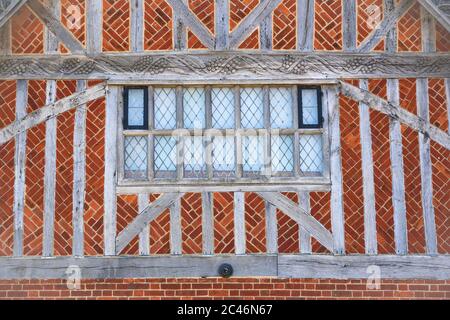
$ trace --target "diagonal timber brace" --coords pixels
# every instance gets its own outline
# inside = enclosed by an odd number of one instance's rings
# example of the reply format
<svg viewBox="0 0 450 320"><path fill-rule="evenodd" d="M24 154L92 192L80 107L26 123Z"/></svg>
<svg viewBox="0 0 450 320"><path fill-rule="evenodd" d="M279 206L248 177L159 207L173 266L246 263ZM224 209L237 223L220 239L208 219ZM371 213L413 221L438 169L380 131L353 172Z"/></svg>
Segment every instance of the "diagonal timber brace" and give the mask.
<svg viewBox="0 0 450 320"><path fill-rule="evenodd" d="M0 145L1 145L7 142L18 134L44 122L61 114L68 111L84 105L91 101L105 96L106 92L106 85L100 84L62 99L52 104L47 105L28 114L20 121L16 121L0 130Z"/></svg>
<svg viewBox="0 0 450 320"><path fill-rule="evenodd" d="M147 207L117 236L116 241L116 254L120 254L123 249L127 246L129 242L143 230L149 223L155 219L169 207L175 203L179 199L183 196L183 193L166 193L161 196Z"/></svg>
<svg viewBox="0 0 450 320"><path fill-rule="evenodd" d="M331 233L321 224L313 217L295 203L279 193L271 192L258 192L256 193L265 200L273 205L278 208L301 226L321 243L325 247L329 250L333 252L333 237Z"/></svg>
<svg viewBox="0 0 450 320"><path fill-rule="evenodd" d="M398 120L403 124L423 134L444 147L449 150L450 148L450 135L442 130L428 123L423 119L413 114L397 105L391 103L367 91L341 81L339 85L340 87L340 91L343 95L365 104L373 109L385 114L394 119Z"/></svg>

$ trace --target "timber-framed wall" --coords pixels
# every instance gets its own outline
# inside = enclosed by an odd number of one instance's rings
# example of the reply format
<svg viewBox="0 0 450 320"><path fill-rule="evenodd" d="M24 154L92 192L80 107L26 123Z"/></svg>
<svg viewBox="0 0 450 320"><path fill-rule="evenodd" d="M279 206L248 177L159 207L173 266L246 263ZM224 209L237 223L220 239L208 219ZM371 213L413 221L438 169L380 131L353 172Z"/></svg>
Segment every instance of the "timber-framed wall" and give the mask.
<svg viewBox="0 0 450 320"><path fill-rule="evenodd" d="M192 1L175 0L85 1L48 0L47 6L36 0L7 2L0 14L0 89L4 111L0 127L0 160L3 169L3 191L0 270L0 279L65 279L68 266L80 266L84 278L216 277L220 263L232 263L237 277L365 279L368 266L380 266L384 279L409 279L450 280L449 213L449 107L450 95L449 14L434 0L339 1L323 2L308 0L255 1L248 4L238 0ZM122 90L126 86L174 86L319 86L323 93L325 177L304 179L285 184L276 181L231 183L210 181L198 184L138 183L123 180ZM80 9L80 28L74 28L67 7ZM378 22L371 26L364 22L375 14L378 9ZM338 13L330 25L322 25L332 12ZM27 38L27 33L36 34L35 39Z"/></svg>

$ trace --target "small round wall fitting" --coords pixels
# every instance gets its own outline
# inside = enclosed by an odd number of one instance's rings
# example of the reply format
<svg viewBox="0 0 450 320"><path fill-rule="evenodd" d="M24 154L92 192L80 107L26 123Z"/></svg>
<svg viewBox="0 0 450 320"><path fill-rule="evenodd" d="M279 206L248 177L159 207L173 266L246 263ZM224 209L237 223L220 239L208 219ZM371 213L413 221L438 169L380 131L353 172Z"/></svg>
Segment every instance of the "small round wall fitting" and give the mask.
<svg viewBox="0 0 450 320"><path fill-rule="evenodd" d="M221 265L220 264L218 271L219 275L224 278L230 278L233 274L233 267L229 264L225 263Z"/></svg>

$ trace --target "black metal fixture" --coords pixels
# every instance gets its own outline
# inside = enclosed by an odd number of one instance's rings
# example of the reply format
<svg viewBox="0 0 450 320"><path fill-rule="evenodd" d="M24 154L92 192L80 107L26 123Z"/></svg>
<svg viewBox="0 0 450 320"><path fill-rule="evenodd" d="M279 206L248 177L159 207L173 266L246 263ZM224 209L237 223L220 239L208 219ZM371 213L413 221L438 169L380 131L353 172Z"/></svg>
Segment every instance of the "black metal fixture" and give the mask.
<svg viewBox="0 0 450 320"><path fill-rule="evenodd" d="M221 265L220 264L218 271L219 275L224 278L230 278L233 274L233 267L229 264L225 263Z"/></svg>

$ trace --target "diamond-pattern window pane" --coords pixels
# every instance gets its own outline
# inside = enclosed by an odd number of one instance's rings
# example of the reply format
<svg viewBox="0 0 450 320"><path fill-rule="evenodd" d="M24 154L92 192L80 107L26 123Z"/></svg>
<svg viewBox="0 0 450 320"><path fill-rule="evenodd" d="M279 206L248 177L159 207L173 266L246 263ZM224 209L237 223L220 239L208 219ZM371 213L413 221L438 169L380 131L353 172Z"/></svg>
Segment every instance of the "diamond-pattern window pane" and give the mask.
<svg viewBox="0 0 450 320"><path fill-rule="evenodd" d="M242 88L240 93L241 105L241 122L242 128L248 129L257 128L263 128L264 126L263 96L263 92L262 88Z"/></svg>
<svg viewBox="0 0 450 320"><path fill-rule="evenodd" d="M287 88L270 88L270 102L271 128L279 128L283 129L288 128L292 128L293 124L292 104L293 102L291 89Z"/></svg>
<svg viewBox="0 0 450 320"><path fill-rule="evenodd" d="M213 151L212 159L213 173L214 177L231 177L235 175L235 140L233 136L218 136L213 138L212 153Z"/></svg>
<svg viewBox="0 0 450 320"><path fill-rule="evenodd" d="M183 99L184 127L188 129L198 129L205 128L205 92L204 88L187 88L184 90Z"/></svg>
<svg viewBox="0 0 450 320"><path fill-rule="evenodd" d="M308 125L315 125L319 124L318 111L318 101L317 90L313 89L302 89L302 120L303 124Z"/></svg>
<svg viewBox="0 0 450 320"><path fill-rule="evenodd" d="M249 173L250 175L254 174L258 174L262 173L264 161L264 138L261 136L244 136L242 141L243 145L242 144L243 167L244 173Z"/></svg>
<svg viewBox="0 0 450 320"><path fill-rule="evenodd" d="M293 172L294 166L293 153L294 155L294 145L292 136L282 135L274 135L271 139L272 165L272 169L273 173L280 173Z"/></svg>
<svg viewBox="0 0 450 320"><path fill-rule="evenodd" d="M300 168L301 172L308 173L321 173L323 170L323 160L322 139L322 135L301 135L300 138Z"/></svg>
<svg viewBox="0 0 450 320"><path fill-rule="evenodd" d="M234 96L233 89L229 88L213 88L211 93L212 97L212 124L213 128L224 129L230 129L235 127L235 111Z"/></svg>
<svg viewBox="0 0 450 320"><path fill-rule="evenodd" d="M184 140L184 174L186 178L200 178L205 177L206 173L205 150L204 144L203 137L199 136L193 137L186 137Z"/></svg>
<svg viewBox="0 0 450 320"><path fill-rule="evenodd" d="M128 126L144 126L144 89L128 89Z"/></svg>
<svg viewBox="0 0 450 320"><path fill-rule="evenodd" d="M147 176L147 144L148 138L145 136L132 136L130 137L126 137L124 142L125 146L124 151L124 170L125 178L141 179L145 179Z"/></svg>
<svg viewBox="0 0 450 320"><path fill-rule="evenodd" d="M172 178L176 176L176 138L169 136L156 136L154 142L154 162L155 178Z"/></svg>
<svg viewBox="0 0 450 320"><path fill-rule="evenodd" d="M154 105L155 129L176 129L176 94L174 88L155 88L154 93Z"/></svg>

